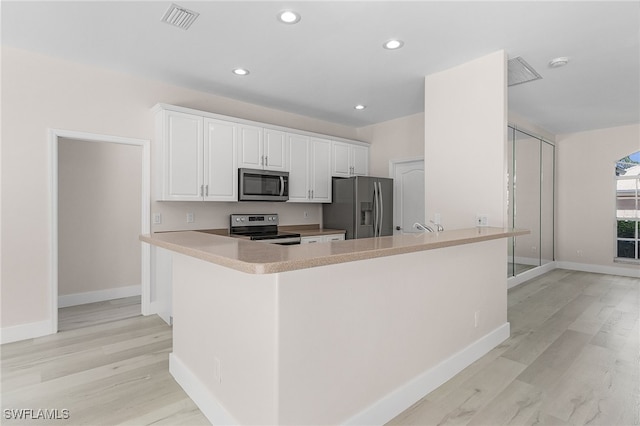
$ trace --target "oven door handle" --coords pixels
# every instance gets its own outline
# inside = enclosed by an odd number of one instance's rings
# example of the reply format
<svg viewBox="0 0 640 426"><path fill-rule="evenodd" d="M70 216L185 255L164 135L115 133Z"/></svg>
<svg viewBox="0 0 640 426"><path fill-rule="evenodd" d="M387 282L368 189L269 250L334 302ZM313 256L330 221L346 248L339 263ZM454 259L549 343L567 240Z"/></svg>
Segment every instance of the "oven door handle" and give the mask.
<svg viewBox="0 0 640 426"><path fill-rule="evenodd" d="M284 195L285 186L284 177L282 176L280 176L280 190L279 195L282 196Z"/></svg>
<svg viewBox="0 0 640 426"><path fill-rule="evenodd" d="M250 240L253 242L266 243L284 245L289 245L300 244L302 238L298 237L291 237L289 238L268 238L257 240Z"/></svg>

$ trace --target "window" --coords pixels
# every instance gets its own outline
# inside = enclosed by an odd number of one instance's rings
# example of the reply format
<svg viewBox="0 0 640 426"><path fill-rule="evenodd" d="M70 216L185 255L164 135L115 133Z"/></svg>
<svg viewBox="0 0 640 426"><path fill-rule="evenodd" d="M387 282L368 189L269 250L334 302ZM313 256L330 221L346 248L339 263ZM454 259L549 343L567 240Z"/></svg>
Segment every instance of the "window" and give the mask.
<svg viewBox="0 0 640 426"><path fill-rule="evenodd" d="M620 160L616 164L616 217L617 221L616 234L616 259L623 260L638 261L640 248L640 216L639 212L640 208L640 151L639 151Z"/></svg>

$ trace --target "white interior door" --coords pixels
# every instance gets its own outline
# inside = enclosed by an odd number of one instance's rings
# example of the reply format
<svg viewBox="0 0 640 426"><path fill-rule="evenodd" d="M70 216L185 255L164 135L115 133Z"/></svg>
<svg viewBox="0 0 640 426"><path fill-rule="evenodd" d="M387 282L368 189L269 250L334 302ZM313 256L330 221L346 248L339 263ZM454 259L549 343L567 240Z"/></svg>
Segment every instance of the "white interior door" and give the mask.
<svg viewBox="0 0 640 426"><path fill-rule="evenodd" d="M391 173L394 180L394 234L422 232L413 228L413 224L417 222L424 223L425 219L425 187L424 160L418 160L391 162Z"/></svg>

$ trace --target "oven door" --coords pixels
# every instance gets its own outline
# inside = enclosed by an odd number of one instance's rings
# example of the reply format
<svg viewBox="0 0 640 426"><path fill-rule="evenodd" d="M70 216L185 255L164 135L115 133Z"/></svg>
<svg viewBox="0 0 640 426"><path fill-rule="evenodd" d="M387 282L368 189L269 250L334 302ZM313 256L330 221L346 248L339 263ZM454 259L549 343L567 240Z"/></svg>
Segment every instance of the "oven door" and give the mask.
<svg viewBox="0 0 640 426"><path fill-rule="evenodd" d="M258 242L274 244L283 245L297 245L301 243L301 238L299 234L277 234L279 235L267 236L252 236L250 241Z"/></svg>
<svg viewBox="0 0 640 426"><path fill-rule="evenodd" d="M288 187L289 173L264 170L250 169L239 169L239 181L238 201L286 201L289 199L288 192Z"/></svg>

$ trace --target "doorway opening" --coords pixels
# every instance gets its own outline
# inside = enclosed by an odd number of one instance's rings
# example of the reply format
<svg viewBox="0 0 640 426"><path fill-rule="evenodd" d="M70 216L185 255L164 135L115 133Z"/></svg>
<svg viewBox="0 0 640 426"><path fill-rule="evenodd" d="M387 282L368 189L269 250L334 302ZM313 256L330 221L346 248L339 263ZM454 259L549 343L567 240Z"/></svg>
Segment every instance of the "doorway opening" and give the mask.
<svg viewBox="0 0 640 426"><path fill-rule="evenodd" d="M144 315L150 314L150 257L148 245L137 242L137 234L150 232L149 210L150 206L150 141L53 129L49 131L51 155L51 283L50 291L52 332L57 333L59 326L59 308L65 309L64 316L71 315L66 321L65 329L75 322L82 323L82 318L93 317L93 322L97 321L102 306L110 315L122 308L124 312L133 309ZM123 232L128 234L125 242L122 237Z"/></svg>

